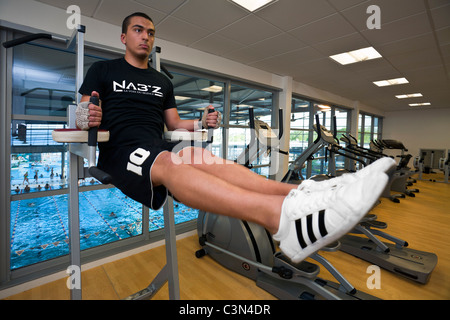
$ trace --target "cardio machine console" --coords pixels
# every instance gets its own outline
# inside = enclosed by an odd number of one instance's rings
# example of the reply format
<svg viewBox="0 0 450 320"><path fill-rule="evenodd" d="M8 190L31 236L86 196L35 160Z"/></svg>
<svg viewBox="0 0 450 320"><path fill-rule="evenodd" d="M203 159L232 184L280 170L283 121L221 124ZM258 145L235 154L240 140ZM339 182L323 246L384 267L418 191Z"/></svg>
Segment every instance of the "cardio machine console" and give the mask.
<svg viewBox="0 0 450 320"><path fill-rule="evenodd" d="M263 121L255 119L255 129L256 135L260 143L264 145L272 147L277 146L279 142L278 137L273 131L269 125Z"/></svg>

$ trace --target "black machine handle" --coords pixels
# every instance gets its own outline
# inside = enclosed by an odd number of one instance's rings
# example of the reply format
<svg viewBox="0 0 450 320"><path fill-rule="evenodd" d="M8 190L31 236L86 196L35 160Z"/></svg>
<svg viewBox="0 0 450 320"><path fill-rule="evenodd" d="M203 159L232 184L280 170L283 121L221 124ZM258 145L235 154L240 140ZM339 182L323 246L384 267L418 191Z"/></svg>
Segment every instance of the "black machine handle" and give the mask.
<svg viewBox="0 0 450 320"><path fill-rule="evenodd" d="M353 135L349 134L347 135L355 141L355 143L357 143L357 140Z"/></svg>
<svg viewBox="0 0 450 320"><path fill-rule="evenodd" d="M107 173L99 169L95 166L90 166L88 170L91 176L92 176L104 184L110 184L112 181L112 177ZM94 147L94 149L97 145L97 141L98 127L93 127L88 130L88 146L90 147ZM90 99L90 103L91 103L98 106L99 104L99 99L100 98L91 96Z"/></svg>
<svg viewBox="0 0 450 320"><path fill-rule="evenodd" d="M207 138L206 145L212 144L213 143L214 133L214 127L210 126L208 126L207 133ZM214 108L208 108L208 113L212 113L216 111L215 110Z"/></svg>
<svg viewBox="0 0 450 320"><path fill-rule="evenodd" d="M284 126L283 111L280 107L279 112L278 118L279 120L279 127L278 140L282 141L281 140L281 139L284 133ZM286 151L278 149L277 151L282 154L287 155L289 155L289 151Z"/></svg>
<svg viewBox="0 0 450 320"><path fill-rule="evenodd" d="M93 127L88 130L88 146L97 146L97 141L98 127ZM91 96L90 99L90 103L99 106L99 98L97 97Z"/></svg>
<svg viewBox="0 0 450 320"><path fill-rule="evenodd" d="M35 33L37 34L32 34L16 39L8 41L7 41L2 44L4 48L8 48L12 47L29 42L35 40L44 38L47 39L52 39L52 35L51 34L43 33Z"/></svg>
<svg viewBox="0 0 450 320"><path fill-rule="evenodd" d="M249 123L251 139L251 145L253 145L253 144L256 139L255 124L255 120L254 111L253 107L249 107Z"/></svg>
<svg viewBox="0 0 450 320"><path fill-rule="evenodd" d="M279 112L278 118L279 120L279 129L278 138L280 141L282 137L284 132L283 119L284 121L283 116L283 111L280 107Z"/></svg>
<svg viewBox="0 0 450 320"><path fill-rule="evenodd" d="M160 67L163 72L171 79L175 78L174 77L166 67L161 63L160 62Z"/></svg>
<svg viewBox="0 0 450 320"><path fill-rule="evenodd" d="M335 116L333 116L333 137L335 140L336 141L339 143L339 140L337 138L337 117Z"/></svg>
<svg viewBox="0 0 450 320"><path fill-rule="evenodd" d="M249 110L249 123L250 129L255 129L255 122L254 111L253 107L250 107Z"/></svg>
<svg viewBox="0 0 450 320"><path fill-rule="evenodd" d="M319 141L321 138L321 133L320 124L319 115L317 114L315 115L316 125L316 129L318 136L314 142L315 143L319 142Z"/></svg>

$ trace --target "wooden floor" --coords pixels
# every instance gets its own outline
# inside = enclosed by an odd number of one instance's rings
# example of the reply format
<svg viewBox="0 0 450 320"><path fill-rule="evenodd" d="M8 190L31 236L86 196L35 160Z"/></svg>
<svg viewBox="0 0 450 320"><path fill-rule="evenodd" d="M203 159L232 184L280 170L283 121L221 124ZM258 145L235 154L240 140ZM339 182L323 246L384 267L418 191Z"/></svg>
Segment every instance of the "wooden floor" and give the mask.
<svg viewBox="0 0 450 320"><path fill-rule="evenodd" d="M370 274L366 273L369 263L340 251L322 254L358 289L383 299L394 300L408 300L412 299L429 300L450 300L450 185L425 181L418 181L415 187L421 189L415 198L402 199L400 203L394 203L386 199L372 211L380 220L389 223L386 232L408 241L410 248L436 253L438 257L438 263L428 283L423 285L401 277L381 269L381 288L371 290L367 288L366 282ZM196 235L177 241L181 295L181 299L192 300L275 299L270 294L256 286L254 282L222 267L207 256L200 259L195 258L194 252L200 248ZM165 263L165 255L164 246L153 249L85 271L82 275L83 291L83 299L121 299L144 288ZM66 286L66 279L61 279L7 298L15 300L20 299L69 299L69 292ZM158 293L155 299L168 299L167 284ZM321 267L320 277L326 279L334 279Z"/></svg>

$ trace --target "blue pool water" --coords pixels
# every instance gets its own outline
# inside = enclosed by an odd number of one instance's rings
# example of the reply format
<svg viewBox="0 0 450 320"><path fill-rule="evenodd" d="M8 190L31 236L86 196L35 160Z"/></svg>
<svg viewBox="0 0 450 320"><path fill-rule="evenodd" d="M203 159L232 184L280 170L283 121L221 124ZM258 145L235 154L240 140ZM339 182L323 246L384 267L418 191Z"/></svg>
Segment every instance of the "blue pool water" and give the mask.
<svg viewBox="0 0 450 320"><path fill-rule="evenodd" d="M38 198L12 201L10 214L11 222L11 269L15 269L61 256L69 253L68 208L68 195L57 195L45 197L39 197L38 184L43 191L47 182L49 191L67 187L65 178L60 176L60 162L52 154L46 155L42 154L43 158L38 161L28 161L27 157L21 157L22 163L11 170L11 194L35 193ZM118 188L79 192L80 222L80 238L81 250L86 249L142 234L142 205L126 196ZM175 201L175 220L176 224L196 219L199 212ZM149 232L160 229L164 227L163 209L156 211L150 210ZM25 172L28 172L28 182L23 181ZM81 181L81 184L90 185L91 181ZM37 181L34 177L36 169L39 173ZM51 168L55 168L53 177L51 177ZM24 189L27 185L31 188L28 192Z"/></svg>
<svg viewBox="0 0 450 320"><path fill-rule="evenodd" d="M68 214L68 195L58 195L49 197L15 201L11 202L11 270L57 257L69 253ZM80 242L81 250L142 234L142 205L127 197L116 188L82 192L80 192L79 200L80 212ZM180 223L192 220L197 218L198 211L181 204L175 202L175 222ZM149 231L153 231L164 227L163 213L162 209L157 211L150 211L150 222Z"/></svg>

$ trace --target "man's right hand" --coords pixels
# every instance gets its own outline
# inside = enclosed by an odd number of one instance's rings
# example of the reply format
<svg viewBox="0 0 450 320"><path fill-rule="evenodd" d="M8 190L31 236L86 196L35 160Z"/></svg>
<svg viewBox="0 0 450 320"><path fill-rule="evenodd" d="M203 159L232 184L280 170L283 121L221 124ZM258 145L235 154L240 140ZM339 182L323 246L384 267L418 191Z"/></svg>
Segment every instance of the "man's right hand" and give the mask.
<svg viewBox="0 0 450 320"><path fill-rule="evenodd" d="M102 117L101 100L100 102L100 106L97 106L89 102L91 96L100 97L97 91L93 91L91 95L83 95L81 100L77 107L76 112L76 127L82 130L87 130L92 127L98 127L101 123Z"/></svg>

